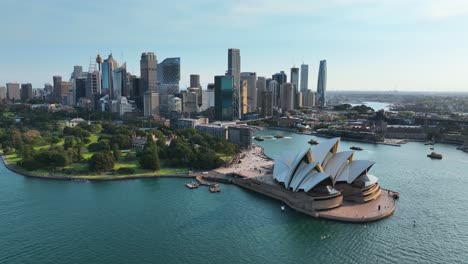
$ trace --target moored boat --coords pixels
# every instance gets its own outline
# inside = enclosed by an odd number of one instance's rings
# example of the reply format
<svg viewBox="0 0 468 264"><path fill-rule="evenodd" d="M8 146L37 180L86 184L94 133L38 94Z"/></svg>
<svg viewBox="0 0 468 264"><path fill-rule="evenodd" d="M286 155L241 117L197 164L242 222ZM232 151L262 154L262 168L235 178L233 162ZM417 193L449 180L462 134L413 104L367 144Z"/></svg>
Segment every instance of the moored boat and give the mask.
<svg viewBox="0 0 468 264"><path fill-rule="evenodd" d="M359 146L353 146L349 148L352 150L363 150L363 148Z"/></svg>
<svg viewBox="0 0 468 264"><path fill-rule="evenodd" d="M434 152L432 152L426 156L432 159L442 159L442 155L438 153Z"/></svg>
<svg viewBox="0 0 468 264"><path fill-rule="evenodd" d="M194 189L199 187L199 183L195 182L189 182L191 183L187 183L184 185L190 189Z"/></svg>

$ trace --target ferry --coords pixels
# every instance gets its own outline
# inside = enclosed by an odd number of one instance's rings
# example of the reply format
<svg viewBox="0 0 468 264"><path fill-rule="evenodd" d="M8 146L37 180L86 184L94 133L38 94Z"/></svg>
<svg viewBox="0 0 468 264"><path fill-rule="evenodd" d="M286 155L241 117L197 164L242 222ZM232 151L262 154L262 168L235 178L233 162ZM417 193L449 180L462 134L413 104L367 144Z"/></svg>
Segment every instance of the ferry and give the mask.
<svg viewBox="0 0 468 264"><path fill-rule="evenodd" d="M363 148L358 146L353 146L349 148L352 150L359 150L359 151L363 150Z"/></svg>
<svg viewBox="0 0 468 264"><path fill-rule="evenodd" d="M434 152L432 152L426 156L432 159L442 159L442 155L438 153Z"/></svg>
<svg viewBox="0 0 468 264"><path fill-rule="evenodd" d="M260 136L255 136L254 139L258 141L264 141L264 138Z"/></svg>
<svg viewBox="0 0 468 264"><path fill-rule="evenodd" d="M284 135L282 134L277 134L273 137L280 139L278 138L284 138Z"/></svg>
<svg viewBox="0 0 468 264"><path fill-rule="evenodd" d="M216 192L220 192L220 189L218 184L211 184L209 187L209 191L212 193Z"/></svg>

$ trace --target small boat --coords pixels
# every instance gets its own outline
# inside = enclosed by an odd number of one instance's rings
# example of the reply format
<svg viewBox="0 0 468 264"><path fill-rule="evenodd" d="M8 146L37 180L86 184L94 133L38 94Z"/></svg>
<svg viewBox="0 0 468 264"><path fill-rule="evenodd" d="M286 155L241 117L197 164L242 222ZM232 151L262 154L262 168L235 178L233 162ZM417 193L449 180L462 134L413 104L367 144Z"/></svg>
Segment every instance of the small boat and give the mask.
<svg viewBox="0 0 468 264"><path fill-rule="evenodd" d="M319 142L313 139L311 139L307 142L310 144L314 145L319 144Z"/></svg>
<svg viewBox="0 0 468 264"><path fill-rule="evenodd" d="M283 211L285 210L285 206L283 205L280 207L282 212Z"/></svg>
<svg viewBox="0 0 468 264"><path fill-rule="evenodd" d="M433 146L432 148L431 146L430 150L434 150Z"/></svg>
<svg viewBox="0 0 468 264"><path fill-rule="evenodd" d="M277 134L273 137L278 138L284 138L284 135L282 134Z"/></svg>
<svg viewBox="0 0 468 264"><path fill-rule="evenodd" d="M352 150L359 150L359 151L363 150L363 148L358 146L353 146L349 148Z"/></svg>
<svg viewBox="0 0 468 264"><path fill-rule="evenodd" d="M258 141L264 141L264 138L260 136L255 136L254 139Z"/></svg>
<svg viewBox="0 0 468 264"><path fill-rule="evenodd" d="M442 155L438 153L434 152L432 152L426 156L432 159L442 159Z"/></svg>
<svg viewBox="0 0 468 264"><path fill-rule="evenodd" d="M195 182L189 182L191 183L187 183L184 185L190 189L194 189L199 187L199 183Z"/></svg>
<svg viewBox="0 0 468 264"><path fill-rule="evenodd" d="M216 192L220 192L220 189L218 184L211 184L209 187L209 191L212 193Z"/></svg>

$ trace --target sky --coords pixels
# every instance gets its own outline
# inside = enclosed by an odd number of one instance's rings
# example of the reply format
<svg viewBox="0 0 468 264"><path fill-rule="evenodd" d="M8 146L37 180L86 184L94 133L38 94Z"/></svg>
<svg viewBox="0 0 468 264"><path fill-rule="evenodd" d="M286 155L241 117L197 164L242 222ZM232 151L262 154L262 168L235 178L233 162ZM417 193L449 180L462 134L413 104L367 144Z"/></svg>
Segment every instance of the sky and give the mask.
<svg viewBox="0 0 468 264"><path fill-rule="evenodd" d="M52 83L52 75L62 75L67 81L75 65L82 65L85 71L99 52L104 59L110 52L119 63L127 62L127 70L139 76L139 61L142 52L154 51L159 61L169 57L181 57L181 89L189 86L189 74L200 74L202 86L214 81L214 75L223 75L227 69L227 49L239 47L241 54L241 71L257 72L257 76L269 76L282 70L290 76L290 68L304 63L309 65L309 89L316 89L319 61L326 58L328 71L327 90L336 91L345 90L384 91L392 90L409 91L468 91L468 0L462 0L273 0L171 0L134 0L130 1L118 0L81 1L71 0L0 0L0 9L2 13L2 25L0 29L0 87L9 82L32 83L34 88L44 87L44 83Z"/></svg>

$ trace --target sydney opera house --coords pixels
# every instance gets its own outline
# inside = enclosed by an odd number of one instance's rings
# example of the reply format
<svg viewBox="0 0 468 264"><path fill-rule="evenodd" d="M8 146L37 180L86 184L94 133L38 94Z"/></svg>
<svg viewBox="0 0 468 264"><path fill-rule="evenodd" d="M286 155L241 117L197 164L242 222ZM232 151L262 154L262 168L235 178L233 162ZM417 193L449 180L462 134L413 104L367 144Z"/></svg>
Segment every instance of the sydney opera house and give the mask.
<svg viewBox="0 0 468 264"><path fill-rule="evenodd" d="M397 192L381 189L377 178L369 173L370 168L375 164L370 160L355 160L353 151L338 152L340 138L332 138L312 148L308 148L296 153L285 153L274 159L274 165L272 173L249 179L237 180L236 184L279 200L296 210L315 217L354 222L364 222L377 220L391 215L395 208L394 200L397 196Z"/></svg>

